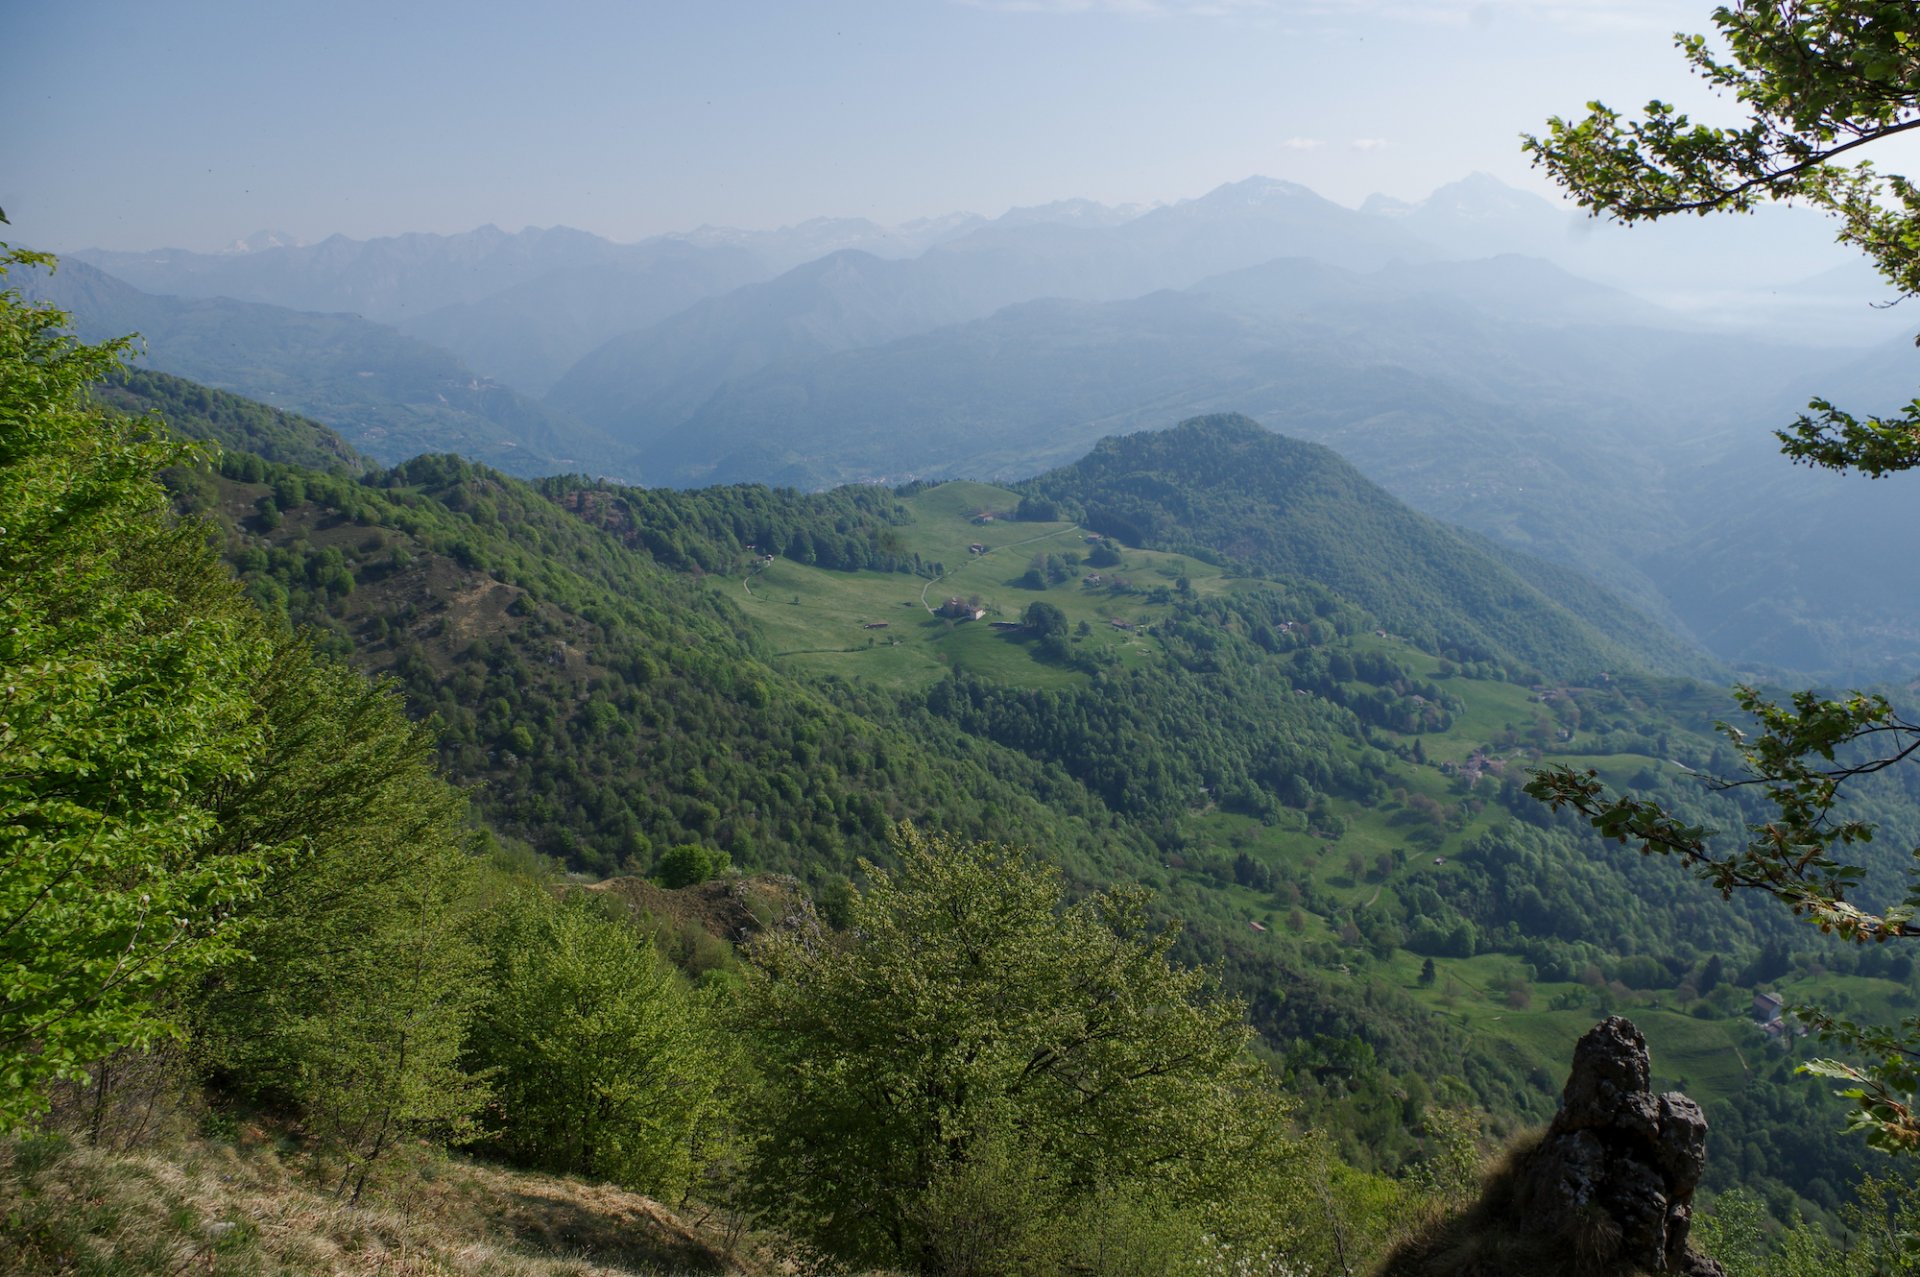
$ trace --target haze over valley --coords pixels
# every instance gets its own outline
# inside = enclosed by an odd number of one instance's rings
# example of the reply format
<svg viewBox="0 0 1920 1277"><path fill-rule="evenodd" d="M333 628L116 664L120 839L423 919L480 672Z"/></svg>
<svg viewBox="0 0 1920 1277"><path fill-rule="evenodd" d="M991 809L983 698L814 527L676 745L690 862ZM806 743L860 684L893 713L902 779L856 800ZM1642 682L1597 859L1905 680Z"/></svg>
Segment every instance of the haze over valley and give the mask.
<svg viewBox="0 0 1920 1277"><path fill-rule="evenodd" d="M1920 276L1914 172L1920 33L1905 5L1799 0L953 0L633 6L133 6L23 10L0 54L11 141L0 178L0 1275L395 1272L540 1277L873 1273L874 1277L1768 1277L1913 1271L1920 751L1920 412L1913 312Z"/></svg>
<svg viewBox="0 0 1920 1277"><path fill-rule="evenodd" d="M962 213L896 228L824 216L775 232L703 228L624 245L563 228L294 243L259 235L222 254L80 250L43 293L72 310L88 338L141 331L146 365L311 415L381 461L448 448L526 476L570 470L644 484L771 483L805 488L957 477L1015 480L1078 456L1098 440L1216 411L1242 412L1283 433L1328 444L1417 509L1592 576L1729 667L1850 675L1889 672L1920 638L1920 583L1902 555L1833 571L1829 529L1839 516L1869 520L1883 546L1914 532L1904 500L1868 484L1795 475L1754 425L1790 422L1816 388L1879 409L1902 403L1902 315L1875 309L1876 288L1844 268L1810 277L1825 230L1813 214L1775 211L1744 231L1747 267L1733 277L1731 249L1701 255L1694 227L1609 228L1477 173L1412 203L1376 198L1346 209L1297 184L1253 177L1156 209L1069 199L985 218ZM1725 300L1730 281L1744 291L1737 325L1713 301L1688 305L1688 290ZM1846 296L1845 324L1811 303Z"/></svg>

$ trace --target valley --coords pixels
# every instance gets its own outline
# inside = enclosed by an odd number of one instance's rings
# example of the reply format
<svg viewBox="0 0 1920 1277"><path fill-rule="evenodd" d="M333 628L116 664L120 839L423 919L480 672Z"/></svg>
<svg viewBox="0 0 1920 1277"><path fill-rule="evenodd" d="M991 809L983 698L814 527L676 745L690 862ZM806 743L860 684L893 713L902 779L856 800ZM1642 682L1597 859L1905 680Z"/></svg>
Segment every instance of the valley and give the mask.
<svg viewBox="0 0 1920 1277"><path fill-rule="evenodd" d="M1455 581L1494 570L1490 559L1435 570L1418 643L1316 582L1262 571L1205 544L1209 522L1162 523L1114 498L1138 484L1112 453L1018 489L964 481L811 495L746 486L681 492L549 479L536 489L464 464L418 462L359 486L235 460L190 505L228 521L235 561L265 599L368 668L398 676L415 706L441 717L445 766L470 784L492 827L593 876L643 871L660 850L689 840L726 851L739 869L794 873L827 900L861 880L858 858L886 858L885 823L901 818L1039 846L1077 882L1138 881L1186 928L1181 952L1218 965L1249 1006L1275 1063L1363 1165L1420 1155L1401 1122L1406 1105L1473 1104L1505 1127L1544 1111L1569 1036L1601 1011L1628 1011L1655 1045L1660 1080L1699 1097L1736 1149L1751 1116L1778 1150L1780 1105L1809 1114L1789 1157L1740 1161L1745 1185L1809 1202L1852 1175L1846 1149L1820 1136L1839 1110L1789 1075L1793 1061L1752 1022L1751 992L1778 986L1894 1011L1906 1001L1869 966L1839 965L1748 901L1725 906L1665 866L1608 850L1519 791L1530 769L1559 761L1665 795L1723 823L1737 811L1701 793L1687 772L1727 766L1710 726L1725 704L1711 684L1644 672L1572 613L1543 601L1527 641L1546 670L1446 634ZM1224 418L1185 424L1182 455L1235 470L1235 480L1150 489L1162 503L1285 498L1265 453L1310 468L1335 464ZM1465 552L1384 498L1353 494L1335 526L1349 546L1399 535L1404 562ZM1185 540L1178 552L1104 537L1058 504L1069 494L1110 518ZM1260 554L1287 563L1319 544L1317 515L1295 503ZM1364 572L1347 584L1390 601L1397 591Z"/></svg>
<svg viewBox="0 0 1920 1277"><path fill-rule="evenodd" d="M1731 0L1674 38L1665 0L1439 5L1182 0L508 8L427 2L296 22L270 8L38 6L12 21L0 97L17 120L0 241L0 1277L1815 1277L1920 1274L1920 565L1913 317L1893 302L1920 296L1920 196L1909 179L1920 118L1920 22L1878 0Z"/></svg>

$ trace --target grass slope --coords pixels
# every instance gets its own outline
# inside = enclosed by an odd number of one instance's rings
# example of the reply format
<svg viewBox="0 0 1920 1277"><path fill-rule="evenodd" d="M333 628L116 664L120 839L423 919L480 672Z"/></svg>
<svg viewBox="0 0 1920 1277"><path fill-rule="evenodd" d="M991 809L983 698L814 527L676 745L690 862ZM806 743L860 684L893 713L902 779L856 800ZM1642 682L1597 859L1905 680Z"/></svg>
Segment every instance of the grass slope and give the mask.
<svg viewBox="0 0 1920 1277"><path fill-rule="evenodd" d="M284 1132L249 1126L231 1140L179 1137L127 1153L47 1136L0 1142L0 1199L10 1203L0 1222L0 1274L17 1277L62 1273L100 1277L176 1277L187 1272L225 1277L270 1273L282 1277L393 1274L422 1277L672 1277L684 1274L758 1274L763 1264L721 1235L704 1233L658 1201L609 1186L412 1151L405 1174L358 1207L332 1193L325 1164L305 1155Z"/></svg>

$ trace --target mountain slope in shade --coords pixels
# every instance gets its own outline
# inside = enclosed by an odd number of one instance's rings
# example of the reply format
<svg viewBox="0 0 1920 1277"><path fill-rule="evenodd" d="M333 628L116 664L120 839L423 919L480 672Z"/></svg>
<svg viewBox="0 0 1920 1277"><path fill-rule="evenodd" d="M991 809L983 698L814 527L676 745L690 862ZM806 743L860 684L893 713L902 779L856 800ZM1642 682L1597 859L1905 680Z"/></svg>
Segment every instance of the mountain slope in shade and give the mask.
<svg viewBox="0 0 1920 1277"><path fill-rule="evenodd" d="M80 338L93 342L138 332L143 340L138 366L168 372L316 418L377 461L392 462L427 452L457 452L523 475L582 470L619 474L626 470L622 453L592 431L475 374L446 352L354 315L307 313L219 298L194 300L145 293L81 262L65 262L53 275L35 274L24 281L27 296L50 301L71 313Z"/></svg>
<svg viewBox="0 0 1920 1277"><path fill-rule="evenodd" d="M1417 507L1594 573L1641 599L1656 593L1632 562L1639 543L1665 528L1659 437L1678 418L1691 430L1728 414L1701 368L1725 369L1763 382L1778 354L1736 341L1575 322L1632 303L1538 263L1490 262L1489 294L1510 288L1528 299L1516 319L1460 300L1468 265L1438 264L1361 277L1313 262L1285 261L1206 281L1191 290L1105 304L1047 300L877 347L777 365L722 386L681 429L663 432L641 456L652 481L686 483L761 480L804 485L949 476L1018 477L1071 460L1101 437L1206 412L1243 411L1291 434L1329 444Z"/></svg>
<svg viewBox="0 0 1920 1277"><path fill-rule="evenodd" d="M318 471L361 474L373 468L372 463L330 428L303 416L151 369L125 368L92 390L95 399L111 409L133 416L157 414L175 434L218 444L224 450L255 454L266 461Z"/></svg>
<svg viewBox="0 0 1920 1277"><path fill-rule="evenodd" d="M866 348L989 315L1007 306L1042 298L1117 300L1190 285L1211 275L1288 254L1359 269L1375 269L1395 259L1430 259L1436 254L1397 226L1347 210L1293 184L1258 178L1224 186L1200 199L1130 217L1113 210L1063 209L1019 210L907 260L883 260L866 253L839 253L694 307L650 330L620 336L585 358L554 386L551 403L638 447L674 433L704 401L728 382L788 360Z"/></svg>
<svg viewBox="0 0 1920 1277"><path fill-rule="evenodd" d="M1625 288L1685 315L1696 324L1811 344L1858 345L1890 334L1889 317L1872 305L1888 298L1885 286L1859 271L1858 255L1834 242L1830 224L1814 210L1766 205L1747 217L1707 222L1692 218L1625 226L1509 186L1484 173L1475 173L1412 204L1375 195L1360 210L1430 242L1451 256L1473 257L1512 252L1545 258L1580 275ZM1818 290L1809 290L1806 280L1827 276Z"/></svg>
<svg viewBox="0 0 1920 1277"><path fill-rule="evenodd" d="M268 244L246 253L202 254L173 249L136 253L87 250L71 255L147 291L196 298L224 297L309 311L360 313L455 352L472 367L525 393L541 394L570 364L617 333L643 328L705 297L722 293L772 273L761 255L741 245L662 238L627 246L569 228L531 228L512 235L489 226L458 235L413 234L361 241L336 236L316 245Z"/></svg>
<svg viewBox="0 0 1920 1277"><path fill-rule="evenodd" d="M969 319L987 305L980 280L971 288L928 288L915 263L886 260L851 249L813 261L774 278L698 304L647 331L616 338L585 356L553 387L547 401L635 445L672 430L725 383L776 363L880 344L899 336Z"/></svg>
<svg viewBox="0 0 1920 1277"><path fill-rule="evenodd" d="M530 395L544 395L564 372L615 334L644 329L701 301L764 278L759 259L744 250L660 241L614 264L577 266L554 271L475 300L459 302L398 322L404 331L452 351L476 369Z"/></svg>
<svg viewBox="0 0 1920 1277"><path fill-rule="evenodd" d="M1304 577L1324 584L1369 609L1400 634L1467 652L1511 651L1554 673L1588 675L1619 667L1701 671L1711 664L1628 606L1587 585L1581 592L1580 615L1502 563L1476 540L1411 510L1326 448L1274 434L1247 417L1229 414L1191 419L1171 429L1103 439L1085 458L1032 480L1025 489L1082 510L1087 526L1130 544L1186 552L1211 551L1273 574ZM1542 575L1541 584L1569 584Z"/></svg>
<svg viewBox="0 0 1920 1277"><path fill-rule="evenodd" d="M247 253L206 254L174 249L133 252L83 250L68 254L147 291L197 298L222 297L313 311L349 311L388 323L419 316L446 306L470 302L557 271L586 267L615 268L635 258L634 249L570 227L531 228L512 234L490 225L455 235L413 233L358 241L338 234L316 244L278 246Z"/></svg>

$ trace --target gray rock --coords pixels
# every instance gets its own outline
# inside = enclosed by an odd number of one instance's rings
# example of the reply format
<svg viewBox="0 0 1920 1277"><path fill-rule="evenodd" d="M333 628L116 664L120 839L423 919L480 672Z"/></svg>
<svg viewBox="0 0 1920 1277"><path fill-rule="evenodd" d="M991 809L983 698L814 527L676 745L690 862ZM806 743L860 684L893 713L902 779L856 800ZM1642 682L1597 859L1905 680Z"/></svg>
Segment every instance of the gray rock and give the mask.
<svg viewBox="0 0 1920 1277"><path fill-rule="evenodd" d="M1655 1097L1650 1088L1650 1061L1644 1037L1630 1021L1616 1015L1598 1025L1579 1040L1559 1111L1540 1144L1519 1168L1519 1198L1526 1203L1524 1228L1590 1247L1604 1246L1647 1271L1695 1277L1725 1277L1717 1263L1690 1251L1691 1200L1705 1167L1707 1123L1698 1105L1678 1092Z"/></svg>

